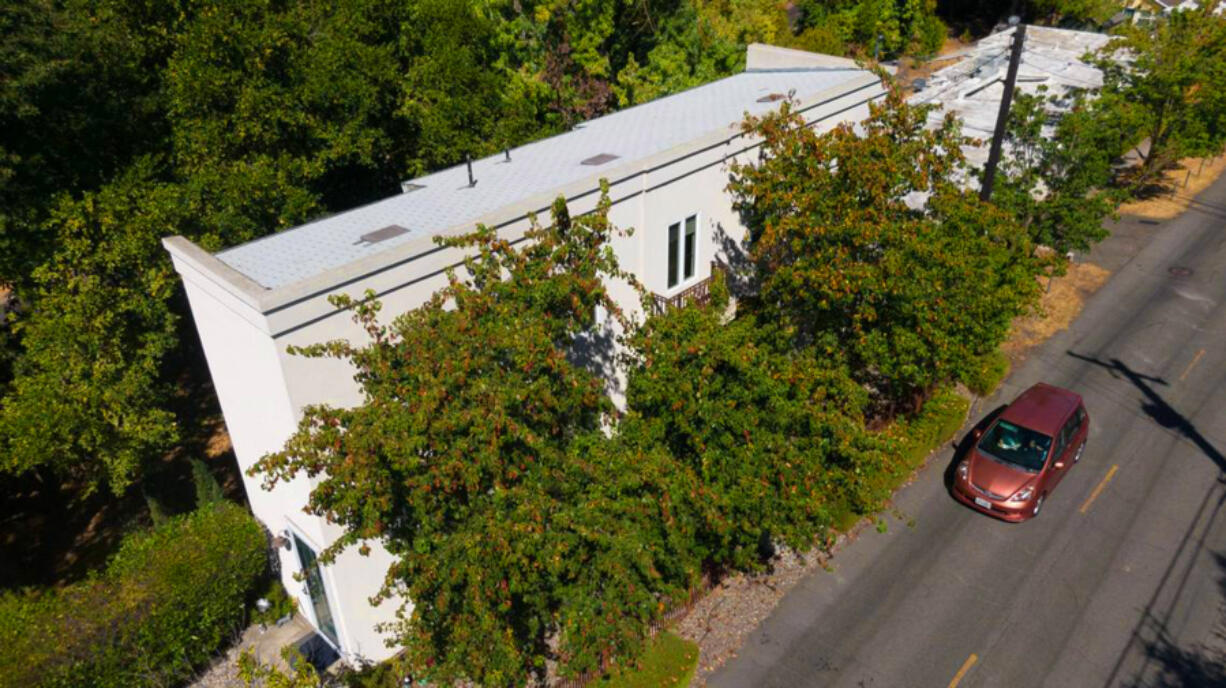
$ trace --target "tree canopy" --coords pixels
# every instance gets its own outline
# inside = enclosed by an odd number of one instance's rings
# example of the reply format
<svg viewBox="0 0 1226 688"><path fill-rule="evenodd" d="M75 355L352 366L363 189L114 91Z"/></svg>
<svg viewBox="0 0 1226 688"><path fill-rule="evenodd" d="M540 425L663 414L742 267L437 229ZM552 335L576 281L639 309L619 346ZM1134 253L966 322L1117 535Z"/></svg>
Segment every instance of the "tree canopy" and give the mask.
<svg viewBox="0 0 1226 688"><path fill-rule="evenodd" d="M187 365L201 365L181 343L195 338L157 238L178 233L213 251L397 192L401 180L564 130L581 120L719 78L742 68L746 42L803 45L785 9L773 0L459 0L276 3L265 0L194 0L150 5L129 0L17 0L0 8L0 63L0 284L6 289L6 322L0 336L0 392L3 396L5 471L47 467L93 486L122 491L180 435L180 419L165 411ZM843 54L856 46L835 42L824 48Z"/></svg>
<svg viewBox="0 0 1226 688"><path fill-rule="evenodd" d="M615 230L607 224L607 196L599 213L572 220L559 200L549 226L532 229L527 247L517 251L488 228L444 243L472 250L465 276L457 275L423 307L397 317L390 326L376 323L376 303L348 303L372 339L366 346L337 341L301 350L305 355L341 357L355 365L367 401L354 409L310 407L286 449L259 462L268 486L301 471L320 478L308 508L346 527L346 534L322 554L325 560L365 539L380 539L398 560L387 573L388 592L405 592L414 609L395 629L420 667L443 679L466 677L487 685L517 685L542 670L549 638L558 637L564 670L572 673L598 666L603 652L637 646L645 623L660 613L665 597L687 591L697 567L676 528L689 510L673 505L674 494L690 500L695 488L673 488L687 478L670 470L663 454L610 443L601 431L614 412L602 379L572 362L568 351L575 335L593 326L597 304L618 317L619 309L606 295L606 280L623 278L607 242Z"/></svg>
<svg viewBox="0 0 1226 688"><path fill-rule="evenodd" d="M1102 54L1099 63L1104 72L1104 97L1135 123L1147 140L1142 167L1134 183L1142 187L1155 181L1162 172L1183 157L1219 154L1226 141L1226 16L1213 14L1213 3L1203 3L1203 8L1171 11L1158 20L1127 26Z"/></svg>
<svg viewBox="0 0 1226 688"><path fill-rule="evenodd" d="M733 165L731 189L754 237L750 252L757 268L762 308L790 325L803 343L814 346L818 355L846 362L856 379L872 390L875 402L906 407L938 381L955 377L977 356L994 349L1003 338L1012 318L1023 310L1034 291L1032 246L1027 236L1016 233L1013 218L964 189L963 138L952 115L937 129L926 128L928 108L908 105L899 90L892 90L885 101L871 105L871 116L857 128L845 123L822 135L807 127L789 103L776 113L746 122L746 130L762 137L762 163Z"/></svg>

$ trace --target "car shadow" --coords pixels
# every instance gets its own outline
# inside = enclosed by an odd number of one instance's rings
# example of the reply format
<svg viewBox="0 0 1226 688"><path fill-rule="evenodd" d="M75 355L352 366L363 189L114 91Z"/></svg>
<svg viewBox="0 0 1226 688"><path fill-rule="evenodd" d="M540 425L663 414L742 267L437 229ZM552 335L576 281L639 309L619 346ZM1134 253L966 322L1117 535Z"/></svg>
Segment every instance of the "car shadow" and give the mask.
<svg viewBox="0 0 1226 688"><path fill-rule="evenodd" d="M954 453L943 474L944 483L947 490L952 490L957 466L977 440L976 431L984 431L1007 408L1007 404L1002 404L977 421L954 445Z"/></svg>

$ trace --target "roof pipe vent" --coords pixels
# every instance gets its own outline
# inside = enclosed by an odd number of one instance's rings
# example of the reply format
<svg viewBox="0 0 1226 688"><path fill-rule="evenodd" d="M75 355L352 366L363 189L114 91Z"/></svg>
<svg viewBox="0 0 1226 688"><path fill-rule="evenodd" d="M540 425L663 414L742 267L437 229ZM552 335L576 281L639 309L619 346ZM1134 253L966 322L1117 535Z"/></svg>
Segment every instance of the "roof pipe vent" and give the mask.
<svg viewBox="0 0 1226 688"><path fill-rule="evenodd" d="M466 161L469 184L468 185L470 188L475 186L477 182L473 175L472 164L471 156L466 155Z"/></svg>

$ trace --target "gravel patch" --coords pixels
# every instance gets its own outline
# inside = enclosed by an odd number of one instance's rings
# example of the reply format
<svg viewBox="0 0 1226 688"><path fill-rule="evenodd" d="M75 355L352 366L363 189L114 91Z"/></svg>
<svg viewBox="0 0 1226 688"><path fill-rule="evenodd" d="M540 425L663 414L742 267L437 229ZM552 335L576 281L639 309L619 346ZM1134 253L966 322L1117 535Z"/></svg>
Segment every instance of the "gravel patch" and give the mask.
<svg viewBox="0 0 1226 688"><path fill-rule="evenodd" d="M239 678L237 668L237 661L244 644L240 642L235 644L223 655L219 657L193 681L189 684L189 688L245 688L243 683Z"/></svg>
<svg viewBox="0 0 1226 688"><path fill-rule="evenodd" d="M854 540L872 521L866 518L857 523L847 534L839 534L829 550L813 549L803 554L782 547L765 571L753 574L737 574L722 581L695 603L692 609L673 629L676 634L697 644L700 651L698 665L690 684L692 688L705 686L707 679L730 658L735 657L749 634L770 615L780 600L804 577L828 566L829 559L847 543Z"/></svg>

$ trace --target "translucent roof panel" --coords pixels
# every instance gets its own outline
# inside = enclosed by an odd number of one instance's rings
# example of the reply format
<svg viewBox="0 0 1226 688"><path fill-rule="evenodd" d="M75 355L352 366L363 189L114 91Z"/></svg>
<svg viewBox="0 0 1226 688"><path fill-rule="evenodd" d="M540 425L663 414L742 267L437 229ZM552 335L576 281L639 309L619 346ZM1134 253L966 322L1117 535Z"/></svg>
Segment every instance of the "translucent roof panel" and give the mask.
<svg viewBox="0 0 1226 688"><path fill-rule="evenodd" d="M467 224L499 209L600 173L602 166L610 169L645 159L739 122L746 113L761 114L779 107L779 102L763 97L793 91L801 100L864 75L863 70L848 68L816 68L799 70L749 71L583 123L569 132L512 149L510 163L500 154L471 162L477 185L469 187L467 168L463 164L410 181L419 188L219 252L217 258L268 289L292 284L414 240ZM362 236L392 225L409 230L377 242L363 241ZM617 156L603 165L590 162L600 156Z"/></svg>

